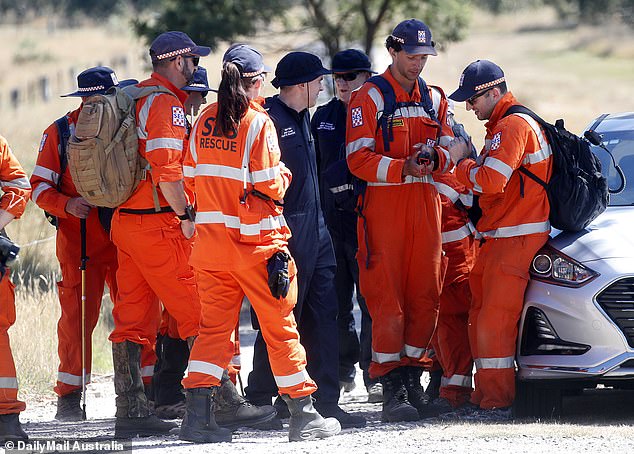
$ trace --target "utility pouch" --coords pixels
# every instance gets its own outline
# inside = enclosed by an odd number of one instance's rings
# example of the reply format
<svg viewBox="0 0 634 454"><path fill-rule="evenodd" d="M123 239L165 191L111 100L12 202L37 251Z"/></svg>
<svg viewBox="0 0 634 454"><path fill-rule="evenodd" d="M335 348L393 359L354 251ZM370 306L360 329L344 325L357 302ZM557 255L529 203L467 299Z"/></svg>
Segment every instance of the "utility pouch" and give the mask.
<svg viewBox="0 0 634 454"><path fill-rule="evenodd" d="M290 257L286 252L278 251L267 261L268 281L268 285L270 289L272 296L276 298L286 297L289 291L290 283L290 278L288 268Z"/></svg>

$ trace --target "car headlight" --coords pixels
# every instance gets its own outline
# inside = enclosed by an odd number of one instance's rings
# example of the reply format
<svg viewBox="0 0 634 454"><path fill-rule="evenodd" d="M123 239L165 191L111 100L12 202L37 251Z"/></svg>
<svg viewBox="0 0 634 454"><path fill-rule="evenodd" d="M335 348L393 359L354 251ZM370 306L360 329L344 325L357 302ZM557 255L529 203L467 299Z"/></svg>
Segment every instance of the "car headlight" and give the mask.
<svg viewBox="0 0 634 454"><path fill-rule="evenodd" d="M549 283L555 285L574 287L581 287L597 277L600 274L585 266L548 245L538 251L531 264L530 270L531 278L537 280Z"/></svg>

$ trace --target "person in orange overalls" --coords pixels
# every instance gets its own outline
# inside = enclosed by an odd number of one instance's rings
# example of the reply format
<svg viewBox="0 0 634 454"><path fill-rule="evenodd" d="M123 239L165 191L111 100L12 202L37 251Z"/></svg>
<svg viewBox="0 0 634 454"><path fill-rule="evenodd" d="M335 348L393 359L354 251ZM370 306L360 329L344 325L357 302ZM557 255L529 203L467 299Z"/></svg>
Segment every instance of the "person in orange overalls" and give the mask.
<svg viewBox="0 0 634 454"><path fill-rule="evenodd" d="M198 234L190 261L195 270L202 307L201 331L191 351L188 376L183 380L187 398L186 411L179 438L197 443L231 441L231 434L217 426L213 413L222 376L231 359L231 336L237 323L243 298L247 296L258 317L260 328L268 348L271 366L277 386L291 413L289 436L290 441L329 437L341 431L339 423L335 418L324 419L313 407L311 396L317 387L306 371L306 353L300 342L293 311L297 296L296 268L287 246L290 233L279 204L291 182L291 173L280 161L280 151L274 126L262 106L253 100L259 96L266 73L261 54L251 47L242 44L230 47L223 58L222 78L218 92L218 102L205 109L194 125L185 162L186 181L194 190L197 204L196 225ZM261 422L265 423L274 417L275 413Z"/></svg>
<svg viewBox="0 0 634 454"><path fill-rule="evenodd" d="M16 319L14 286L10 279L9 270L5 265L15 258L15 252L3 237L3 246L0 250L0 420L0 443L7 441L27 440L28 436L22 428L19 419L19 415L26 407L24 402L18 400L18 385L15 366L9 341L8 330L14 323ZM5 138L0 136L0 183L3 193L0 199L0 234L5 237L4 229L13 219L17 219L23 214L31 191L31 187L28 179L20 164L12 152Z"/></svg>
<svg viewBox="0 0 634 454"><path fill-rule="evenodd" d="M544 181L548 181L552 171L551 149L541 128L532 118L522 114L504 115L509 108L519 103L508 89L502 69L494 63L486 60L479 60L470 64L462 73L459 87L449 98L459 102L465 101L467 110L473 110L478 120L487 120L485 146L477 160L468 158L469 150L464 140L454 140L449 147L451 159L456 166L455 175L459 182L480 195L481 218L477 224L477 229L484 238L470 276L470 284L473 300L469 316L469 338L476 368L475 388L470 401L477 406L465 416L469 419L487 421L505 421L511 419L511 408L515 393L515 369L514 360L520 315L523 307L524 293L528 282L530 264L535 254L546 242L550 231L549 206L545 190L539 185L522 176L517 169L524 167Z"/></svg>
<svg viewBox="0 0 634 454"><path fill-rule="evenodd" d="M30 180L33 188L32 199L56 224L56 254L61 267L62 279L58 284L58 289L61 313L57 328L59 365L55 391L58 396L56 419L64 421L78 421L82 419L80 404L82 387L82 358L81 331L82 325L81 302L81 244L80 219L86 219L86 254L89 259L86 265L86 355L85 359L86 383L90 383L92 334L98 320L105 283L107 283L111 298L114 302L117 292L116 274L117 264L116 248L109 238L109 211L105 209L91 206L77 191L67 168L65 151L68 140L73 131L82 105L49 126L43 133L35 166ZM92 95L103 94L112 87L119 85L115 73L109 67L92 67L77 75L78 90L63 97L81 97L82 101ZM151 359L151 351L147 351L145 355ZM121 81L126 84L137 81Z"/></svg>
<svg viewBox="0 0 634 454"><path fill-rule="evenodd" d="M385 43L393 62L381 76L392 87L397 103L404 103L388 121L389 150L387 150L379 120L384 107L384 95L371 77L352 98L349 106L346 143L347 160L351 173L368 183L365 194L359 199L361 215L358 225L360 285L372 319L372 361L369 371L371 376L380 378L384 390L382 418L386 421L409 421L437 414L433 406L429 407L420 382L424 357L435 327L442 283L441 262L441 202L431 174L446 172L450 164L447 151L439 145L439 139L454 136L446 120L448 103L442 91L434 86L421 94L419 76L429 55L436 55L429 28L421 21L410 19L397 25ZM434 119L421 104L427 100L434 110ZM432 164L418 163L423 152Z"/></svg>
<svg viewBox="0 0 634 454"><path fill-rule="evenodd" d="M471 305L471 294L469 286L469 275L474 263L475 255L475 228L469 219L466 209L471 207L473 202L473 193L457 181L452 172L435 176L435 184L442 200L442 245L447 263L440 300L438 320L435 336L434 349L442 370L442 377L440 381L439 405L444 405L447 411L461 407L468 401L472 390L472 360L468 334L468 316Z"/></svg>

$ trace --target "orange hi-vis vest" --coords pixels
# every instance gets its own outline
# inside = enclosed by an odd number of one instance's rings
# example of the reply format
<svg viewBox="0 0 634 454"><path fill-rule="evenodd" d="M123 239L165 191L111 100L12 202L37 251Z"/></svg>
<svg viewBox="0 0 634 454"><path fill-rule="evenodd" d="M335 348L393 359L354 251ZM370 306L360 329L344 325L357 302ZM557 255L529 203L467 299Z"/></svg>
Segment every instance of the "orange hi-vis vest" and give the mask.
<svg viewBox="0 0 634 454"><path fill-rule="evenodd" d="M482 212L482 216L477 225L477 229L484 237L495 238L506 238L550 231L549 215L550 209L546 193L542 186L531 180L517 171L521 165L544 181L548 181L552 172L552 152L543 132L538 124L529 115L517 114L502 117L508 108L519 103L509 91L497 104L485 126L487 131L484 148L477 160L465 159L457 166L455 173L458 180L477 194L481 194L479 201Z"/></svg>
<svg viewBox="0 0 634 454"><path fill-rule="evenodd" d="M196 193L196 227L198 234L190 260L191 266L209 270L235 270L246 269L266 260L277 251L286 248L290 233L280 207L274 202L282 200L291 180L291 173L280 161L281 154L274 125L262 107L252 101L247 112L240 121L237 132L229 137L221 135L216 129L217 102L206 108L194 124L184 164L185 182Z"/></svg>

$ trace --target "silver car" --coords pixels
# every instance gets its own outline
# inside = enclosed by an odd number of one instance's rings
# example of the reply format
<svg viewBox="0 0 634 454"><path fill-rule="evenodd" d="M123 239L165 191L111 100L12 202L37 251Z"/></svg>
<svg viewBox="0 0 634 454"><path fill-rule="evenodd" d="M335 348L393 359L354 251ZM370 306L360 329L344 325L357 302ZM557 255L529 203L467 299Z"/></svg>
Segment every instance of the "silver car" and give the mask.
<svg viewBox="0 0 634 454"><path fill-rule="evenodd" d="M590 126L601 135L602 144L609 149L625 175L625 182L618 174L608 153L594 145L591 150L600 158L610 188L617 188L624 183L622 192L610 195L609 207L583 231L576 233L553 231L547 244L536 256L531 267L531 279L525 297L525 304L520 323L517 352L518 378L515 411L517 416L558 417L561 413L563 395L599 385L619 387L634 387L634 112L618 114L603 115L593 121Z"/></svg>

